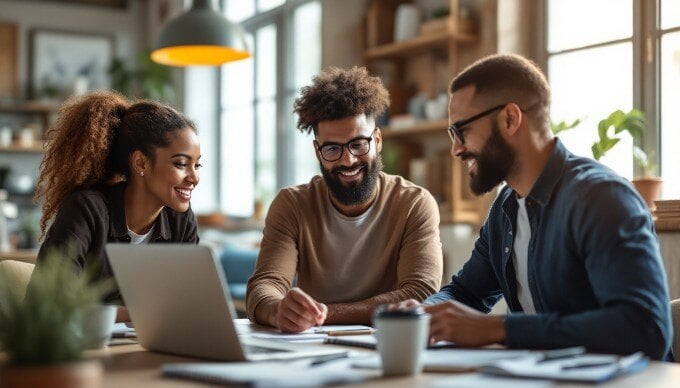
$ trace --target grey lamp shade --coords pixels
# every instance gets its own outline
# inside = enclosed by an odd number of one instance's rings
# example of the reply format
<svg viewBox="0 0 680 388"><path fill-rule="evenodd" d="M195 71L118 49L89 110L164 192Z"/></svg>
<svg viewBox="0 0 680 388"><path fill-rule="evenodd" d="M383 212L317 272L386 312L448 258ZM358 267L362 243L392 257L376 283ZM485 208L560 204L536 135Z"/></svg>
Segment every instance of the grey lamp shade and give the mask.
<svg viewBox="0 0 680 388"><path fill-rule="evenodd" d="M240 25L230 22L213 8L210 0L194 0L192 7L189 11L171 20L163 29L155 49L151 55L152 60L165 65L178 66L205 65L220 65L226 62L244 59L250 57L245 40L245 33Z"/></svg>

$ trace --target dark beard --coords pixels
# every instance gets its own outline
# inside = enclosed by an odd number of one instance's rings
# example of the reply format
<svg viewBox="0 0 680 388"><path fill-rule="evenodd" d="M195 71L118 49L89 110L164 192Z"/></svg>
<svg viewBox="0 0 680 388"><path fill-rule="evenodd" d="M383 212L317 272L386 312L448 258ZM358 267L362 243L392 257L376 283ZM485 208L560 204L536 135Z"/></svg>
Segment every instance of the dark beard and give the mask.
<svg viewBox="0 0 680 388"><path fill-rule="evenodd" d="M467 153L459 155L463 161L471 157L475 159L477 163L477 170L476 174L472 175L470 181L470 189L477 195L481 195L490 191L506 179L514 165L516 157L514 149L504 140L496 123L494 123L491 135L483 147L479 154Z"/></svg>
<svg viewBox="0 0 680 388"><path fill-rule="evenodd" d="M381 156L377 154L375 159L372 163L360 162L349 167L343 166L336 167L331 170L326 170L320 161L320 168L325 182L334 198L344 205L358 205L367 202L370 198L375 188L379 174L383 167ZM342 171L350 171L361 167L363 168L364 176L362 180L358 182L354 182L348 185L344 184L337 175Z"/></svg>

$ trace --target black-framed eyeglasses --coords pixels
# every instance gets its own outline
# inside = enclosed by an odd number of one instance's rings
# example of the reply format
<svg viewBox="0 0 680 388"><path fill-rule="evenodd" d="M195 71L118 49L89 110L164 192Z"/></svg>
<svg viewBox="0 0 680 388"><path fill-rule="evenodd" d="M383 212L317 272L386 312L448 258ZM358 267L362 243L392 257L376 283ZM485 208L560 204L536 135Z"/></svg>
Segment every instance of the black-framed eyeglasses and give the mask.
<svg viewBox="0 0 680 388"><path fill-rule="evenodd" d="M370 151L370 144L373 139L373 135L378 128L376 128L370 137L356 137L343 144L335 143L325 143L319 146L316 140L314 141L317 145L317 149L324 160L328 162L333 162L338 160L342 157L345 147L353 156L362 156L368 154Z"/></svg>
<svg viewBox="0 0 680 388"><path fill-rule="evenodd" d="M462 128L479 119L496 111L505 107L507 103L498 105L491 108L471 117L467 119L456 121L452 125L448 127L448 134L450 138L452 143L455 142L455 138L457 137L460 143L464 145L465 144L465 140L463 135Z"/></svg>

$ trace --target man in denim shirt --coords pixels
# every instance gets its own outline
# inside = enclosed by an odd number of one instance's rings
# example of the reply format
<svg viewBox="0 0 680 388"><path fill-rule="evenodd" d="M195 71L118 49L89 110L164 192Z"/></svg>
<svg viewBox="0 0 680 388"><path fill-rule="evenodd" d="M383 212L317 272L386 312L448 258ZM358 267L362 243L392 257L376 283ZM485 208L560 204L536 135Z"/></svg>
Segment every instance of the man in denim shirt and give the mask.
<svg viewBox="0 0 680 388"><path fill-rule="evenodd" d="M452 140L452 155L466 161L471 179L471 188L477 194L488 192L503 181L507 183L493 204L469 260L451 282L424 302L431 317L431 340L448 340L470 347L503 342L510 348L532 348L541 349L582 345L592 352L624 354L640 351L655 359L668 358L672 334L666 279L650 213L630 183L599 163L570 153L551 132L549 124L550 90L543 74L533 63L516 55L492 55L473 64L456 77L450 86L449 133ZM506 315L486 315L502 296L513 313ZM400 305L414 305L416 301L406 301Z"/></svg>

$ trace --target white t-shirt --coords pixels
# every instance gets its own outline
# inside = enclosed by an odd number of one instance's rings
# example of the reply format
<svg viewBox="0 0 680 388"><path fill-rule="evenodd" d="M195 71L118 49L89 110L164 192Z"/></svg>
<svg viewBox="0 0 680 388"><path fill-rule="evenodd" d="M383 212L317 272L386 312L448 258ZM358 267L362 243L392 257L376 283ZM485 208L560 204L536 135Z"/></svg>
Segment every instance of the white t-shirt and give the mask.
<svg viewBox="0 0 680 388"><path fill-rule="evenodd" d="M531 237L531 229L526 208L526 198L516 198L519 206L517 214L516 227L513 248L513 263L515 270L517 282L517 293L518 299L525 313L532 314L536 313L528 282L528 250Z"/></svg>
<svg viewBox="0 0 680 388"><path fill-rule="evenodd" d="M131 239L130 243L135 245L139 244L143 244L148 242L154 229L155 225L151 227L151 228L148 232L142 235L137 234L131 230L132 229L127 228L128 232L128 235Z"/></svg>

